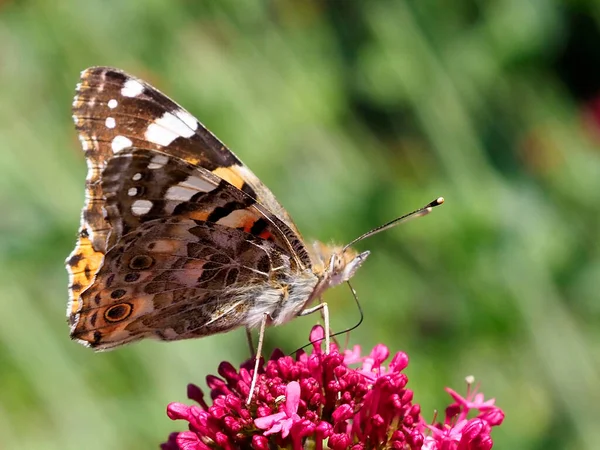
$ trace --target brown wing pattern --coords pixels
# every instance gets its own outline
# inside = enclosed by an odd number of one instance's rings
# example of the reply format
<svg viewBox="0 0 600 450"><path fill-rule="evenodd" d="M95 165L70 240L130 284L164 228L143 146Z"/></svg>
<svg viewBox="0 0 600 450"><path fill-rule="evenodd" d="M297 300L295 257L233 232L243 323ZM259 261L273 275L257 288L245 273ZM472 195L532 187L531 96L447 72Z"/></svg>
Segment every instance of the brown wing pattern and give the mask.
<svg viewBox="0 0 600 450"><path fill-rule="evenodd" d="M91 149L107 146L115 153L121 149L132 146L143 149L156 150L178 157L192 164L205 168L254 198L282 220L300 237L299 232L288 214L269 190L229 149L188 112L154 87L117 69L108 67L93 67L83 71L73 107L77 127L82 138Z"/></svg>
<svg viewBox="0 0 600 450"><path fill-rule="evenodd" d="M86 198L76 247L67 260L70 298L67 314L74 314L79 306L78 300L82 292L90 286L108 248L117 241L123 230L114 230L110 215L106 215L107 206L103 188L102 174L108 162L114 155L131 148L155 151L180 159L192 166L202 167L254 199L273 215L280 219L280 226L298 257L305 265L310 266L310 258L305 249L298 231L286 212L272 194L238 158L189 113L152 86L117 69L106 67L93 67L83 71L73 104L73 116L88 165L88 174L86 180Z"/></svg>
<svg viewBox="0 0 600 450"><path fill-rule="evenodd" d="M250 306L248 299L268 295L283 300L286 294L285 282L290 273L289 257L283 254L275 244L239 230L212 223L180 218L151 220L124 237L110 249L93 285L82 294L83 308L76 314L72 336L97 349L107 349L149 336L157 337L164 340L175 340L201 336L229 330L245 324L246 315Z"/></svg>

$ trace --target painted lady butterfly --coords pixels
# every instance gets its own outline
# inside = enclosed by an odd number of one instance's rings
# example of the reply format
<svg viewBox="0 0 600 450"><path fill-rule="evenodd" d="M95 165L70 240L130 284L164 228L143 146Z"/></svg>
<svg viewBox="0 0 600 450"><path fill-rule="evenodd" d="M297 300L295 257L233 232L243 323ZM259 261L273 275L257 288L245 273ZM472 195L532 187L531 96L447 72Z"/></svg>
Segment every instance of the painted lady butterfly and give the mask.
<svg viewBox="0 0 600 450"><path fill-rule="evenodd" d="M190 114L152 86L117 69L105 67L94 67L83 71L73 103L74 120L87 161L86 198L76 247L66 262L70 280L68 314L72 338L97 350L105 350L147 337L171 340L194 338L244 327L278 325L318 308L306 308L327 289L350 279L370 253L358 253L347 247L331 247L317 242L308 247L290 217L266 186L224 145ZM422 216L442 201L441 197L415 213Z"/></svg>

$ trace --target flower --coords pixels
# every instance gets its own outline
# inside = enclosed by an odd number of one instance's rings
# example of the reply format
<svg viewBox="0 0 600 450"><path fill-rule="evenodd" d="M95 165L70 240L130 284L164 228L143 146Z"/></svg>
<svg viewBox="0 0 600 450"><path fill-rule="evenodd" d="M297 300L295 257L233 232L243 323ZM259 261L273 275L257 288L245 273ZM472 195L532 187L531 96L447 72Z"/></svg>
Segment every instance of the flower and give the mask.
<svg viewBox="0 0 600 450"><path fill-rule="evenodd" d="M328 354L320 346L324 335L322 327L318 326L311 331L310 340L314 347L310 355L300 350L294 359L277 349L267 362L262 361L251 405L246 405L252 377L253 360L247 361L237 371L230 363L222 362L218 369L219 376L207 376L207 384L211 391L212 405L207 405L200 387L188 385L188 395L197 405L174 403L168 404L167 413L172 420L185 420L190 430L172 434L162 446L162 450L258 449L288 448L298 450L306 448L342 450L381 449L428 450L487 450L492 447L491 427L502 423L504 412L487 399L469 384L465 398L447 388L454 402L447 408L444 422L428 424L421 415L421 407L413 402L414 392L407 388L408 378L402 371L408 366L408 356L402 352L397 353L386 366L391 351L380 343L367 356L362 356L359 345L342 353L333 343ZM477 417L467 418L475 413Z"/></svg>
<svg viewBox="0 0 600 450"><path fill-rule="evenodd" d="M447 449L452 450L489 450L493 444L490 434L492 426L497 426L501 424L504 418L504 412L495 405L495 399L485 400L483 394L477 392L478 388L471 390L473 382L473 377L467 377L467 394L464 398L450 388L445 389L455 401L446 408L446 416L443 424L424 425L431 430L431 435L425 439L424 449L429 450ZM466 418L474 411L478 412L477 416L471 419Z"/></svg>
<svg viewBox="0 0 600 450"><path fill-rule="evenodd" d="M260 429L267 430L262 434L265 436L272 434L281 432L283 438L287 437L294 424L298 423L302 421L301 417L297 413L300 400L300 386L298 382L292 380L286 387L286 394L284 411L258 418L254 420L255 425Z"/></svg>

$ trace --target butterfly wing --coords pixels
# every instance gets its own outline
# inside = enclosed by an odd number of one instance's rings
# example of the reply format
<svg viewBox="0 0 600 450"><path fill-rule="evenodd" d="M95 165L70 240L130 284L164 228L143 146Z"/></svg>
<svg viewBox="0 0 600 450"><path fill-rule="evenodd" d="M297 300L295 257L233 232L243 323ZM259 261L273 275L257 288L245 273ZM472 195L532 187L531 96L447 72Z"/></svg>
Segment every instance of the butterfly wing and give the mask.
<svg viewBox="0 0 600 450"><path fill-rule="evenodd" d="M263 312L268 312L275 323L281 314L292 316L302 309L304 303L298 301L291 309L288 301L291 297L308 300L318 280L310 270L293 275L290 258L274 243L237 229L214 223L179 217L156 219L143 224L123 238L109 250L93 285L82 293L82 308L76 315L71 337L98 350L104 350L147 337L156 337L163 340L176 340L202 336L230 330L239 326L254 326L261 322Z"/></svg>
<svg viewBox="0 0 600 450"><path fill-rule="evenodd" d="M113 227L106 213L106 202L102 188L102 174L109 160L116 154L134 146L141 149L159 151L205 169L255 199L269 211L283 221L295 241L301 242L300 234L287 213L272 194L238 158L189 113L152 86L117 69L105 67L93 67L83 71L73 104L73 117L88 164L88 174L86 180L86 199L83 209L77 245L66 261L70 281L68 315L74 314L79 307L79 297L84 290L91 285L109 247L117 240L118 231L112 235Z"/></svg>
<svg viewBox="0 0 600 450"><path fill-rule="evenodd" d="M76 122L81 138L91 150L109 147L113 154L131 146L144 149L155 150L178 157L194 165L203 167L251 196L286 223L289 228L300 235L289 215L266 186L220 141L192 115L165 95L147 83L115 68L105 67L93 67L83 71L73 106Z"/></svg>

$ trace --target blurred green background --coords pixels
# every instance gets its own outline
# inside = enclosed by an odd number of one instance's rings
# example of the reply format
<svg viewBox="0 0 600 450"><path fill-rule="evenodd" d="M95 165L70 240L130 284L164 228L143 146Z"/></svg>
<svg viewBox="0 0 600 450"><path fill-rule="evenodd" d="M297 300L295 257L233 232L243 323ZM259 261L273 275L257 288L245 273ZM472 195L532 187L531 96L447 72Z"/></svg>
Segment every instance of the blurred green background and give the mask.
<svg viewBox="0 0 600 450"><path fill-rule="evenodd" d="M0 449L152 449L185 424L170 422L164 411L169 401L184 401L187 382L201 384L222 359L237 365L248 356L244 331L176 343L144 342L99 355L69 340L65 318L67 277L62 263L74 246L84 192L85 164L71 119L70 107L80 70L92 65L114 65L150 81L196 115L259 175L285 205L307 237L344 243L365 231L442 195L448 202L431 215L359 243L357 248L373 250L370 258L353 280L365 312L365 322L349 339L367 349L379 342L410 354L409 382L426 417L449 404L444 385L464 392L464 376L473 375L506 412L506 422L492 433L498 449L597 449L600 436L597 420L600 410L600 246L600 3L596 1L521 0L275 1L28 1L0 2L0 324ZM267 354L276 345L289 352L305 344L314 316L268 331ZM328 292L334 330L355 324L357 312L347 287Z"/></svg>

